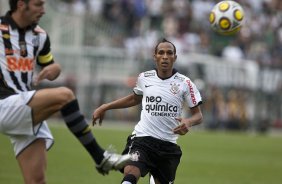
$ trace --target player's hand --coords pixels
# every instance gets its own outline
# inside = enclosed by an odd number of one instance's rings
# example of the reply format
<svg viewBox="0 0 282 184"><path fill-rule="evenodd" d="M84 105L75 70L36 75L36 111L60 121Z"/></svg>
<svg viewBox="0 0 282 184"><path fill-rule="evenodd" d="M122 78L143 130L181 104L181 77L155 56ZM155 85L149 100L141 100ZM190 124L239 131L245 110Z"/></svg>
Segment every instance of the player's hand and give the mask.
<svg viewBox="0 0 282 184"><path fill-rule="evenodd" d="M34 80L33 83L35 86L39 84L41 81L45 79L52 80L56 79L59 75L61 70L59 65L54 63L54 64L49 65L45 67L39 72L37 76Z"/></svg>
<svg viewBox="0 0 282 184"><path fill-rule="evenodd" d="M189 129L188 123L183 122L182 119L183 118L174 118L180 122L180 124L178 126L173 129L173 131L175 134L184 135L187 133L188 133Z"/></svg>
<svg viewBox="0 0 282 184"><path fill-rule="evenodd" d="M48 72L47 71L43 69L43 70L38 73L37 77L35 77L33 84L36 86L43 80L47 78Z"/></svg>
<svg viewBox="0 0 282 184"><path fill-rule="evenodd" d="M99 118L99 124L101 127L102 123L102 122L104 118L105 112L102 107L102 106L98 108L93 112L92 120L92 124L94 127L97 123L96 122Z"/></svg>

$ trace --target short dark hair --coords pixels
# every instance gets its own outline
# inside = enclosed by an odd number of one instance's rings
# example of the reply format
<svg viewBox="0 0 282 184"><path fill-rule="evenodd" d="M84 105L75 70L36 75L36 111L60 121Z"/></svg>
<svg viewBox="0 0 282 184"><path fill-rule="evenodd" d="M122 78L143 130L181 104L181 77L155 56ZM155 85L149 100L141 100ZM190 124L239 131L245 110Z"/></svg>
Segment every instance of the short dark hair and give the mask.
<svg viewBox="0 0 282 184"><path fill-rule="evenodd" d="M19 0L9 0L10 10L12 12L14 12L17 8L17 4ZM27 3L30 1L28 0L22 0L26 3Z"/></svg>
<svg viewBox="0 0 282 184"><path fill-rule="evenodd" d="M176 54L176 49L175 45L171 42L164 38L162 40L158 42L158 43L155 47L155 55L157 52L159 44L167 42L168 43L172 44L172 45L174 49L174 54Z"/></svg>

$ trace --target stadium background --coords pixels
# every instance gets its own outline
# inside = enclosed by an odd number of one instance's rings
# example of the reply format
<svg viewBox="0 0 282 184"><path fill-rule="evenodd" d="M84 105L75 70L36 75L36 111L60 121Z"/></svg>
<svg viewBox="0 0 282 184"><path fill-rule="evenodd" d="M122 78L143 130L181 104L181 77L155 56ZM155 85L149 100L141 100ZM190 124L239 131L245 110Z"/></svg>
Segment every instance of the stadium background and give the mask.
<svg viewBox="0 0 282 184"><path fill-rule="evenodd" d="M236 184L240 183L257 184L271 183L278 184L281 180L281 153L282 105L282 14L282 1L276 0L238 0L245 10L246 16L246 23L240 33L234 36L220 36L210 30L208 20L208 12L217 1L207 0L47 0L47 13L39 24L49 33L52 43L52 48L55 58L63 67L63 73L55 83L44 82L40 87L66 85L72 88L78 96L82 110L89 120L94 109L102 103L127 94L131 93L139 72L150 69L154 66L152 61L153 47L158 39L164 36L176 44L178 54L177 67L182 73L186 74L197 84L204 98L203 111L205 119L203 124L191 132L189 136L179 140L183 150L188 155L183 156L180 167L177 173L177 183L197 183ZM64 128L58 127L56 121L61 121L59 115L54 115L54 123L51 127L56 139L56 145L48 155L50 163L48 174L48 183L87 183L92 182L115 183L120 180L121 174L113 173L108 177L104 177L97 174L89 163L88 155L82 150L77 142ZM124 138L131 130L133 125L138 121L140 107L123 110L118 110L107 112L106 122L114 122L118 121L128 123L121 126L113 123L94 130L96 136L103 146L111 143L116 146L119 151L123 148ZM8 140L0 135L0 183L21 183L21 177ZM8 7L8 0L0 0L0 14L4 15ZM228 132L224 130L239 130L236 134ZM204 131L206 130L223 130L225 131ZM85 167L78 167L81 163ZM79 169L80 173L75 172Z"/></svg>
<svg viewBox="0 0 282 184"><path fill-rule="evenodd" d="M47 12L40 24L49 34L51 38L53 51L56 59L63 67L63 75L57 80L55 85L67 85L75 91L79 99L83 111L89 119L94 108L102 103L130 93L136 78L140 72L154 67L152 59L153 47L159 38L165 37L176 44L178 55L177 68L192 79L200 89L204 99L203 111L205 118L204 127L214 129L258 130L263 132L271 128L282 128L282 122L282 51L282 2L278 0L239 0L245 11L245 24L240 33L233 36L221 36L216 34L209 29L208 15L211 8L218 1L196 0L108 0L104 1L100 0L91 1L87 0L48 0L47 5ZM109 112L106 118L114 120L127 121L134 123L138 120L138 112L140 107ZM9 1L1 0L0 13L4 14ZM54 85L47 82L43 85Z"/></svg>

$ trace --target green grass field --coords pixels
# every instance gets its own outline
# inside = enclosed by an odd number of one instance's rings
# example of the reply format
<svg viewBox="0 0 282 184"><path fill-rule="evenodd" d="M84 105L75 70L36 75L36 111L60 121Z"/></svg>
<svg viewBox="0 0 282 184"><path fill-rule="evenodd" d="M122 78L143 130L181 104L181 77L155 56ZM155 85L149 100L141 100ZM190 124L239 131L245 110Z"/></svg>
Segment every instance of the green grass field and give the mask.
<svg viewBox="0 0 282 184"><path fill-rule="evenodd" d="M178 143L182 146L183 155L181 163L178 169L175 183L180 184L280 184L282 180L282 136L266 135L254 135L243 133L192 131L188 134L180 138ZM50 125L55 139L55 144L48 154L48 161L47 182L50 184L91 184L95 183L112 184L120 183L123 174L113 171L109 175L103 176L98 174L90 157L80 144L68 131L64 126ZM9 139L3 135L0 135L0 184L16 184L23 183L22 177L13 153ZM132 126L128 127L121 125L107 126L105 121L104 126L92 129L100 144L106 147L112 143L118 151L122 151L127 136L131 131ZM144 184L148 183L148 177L141 179L139 183Z"/></svg>

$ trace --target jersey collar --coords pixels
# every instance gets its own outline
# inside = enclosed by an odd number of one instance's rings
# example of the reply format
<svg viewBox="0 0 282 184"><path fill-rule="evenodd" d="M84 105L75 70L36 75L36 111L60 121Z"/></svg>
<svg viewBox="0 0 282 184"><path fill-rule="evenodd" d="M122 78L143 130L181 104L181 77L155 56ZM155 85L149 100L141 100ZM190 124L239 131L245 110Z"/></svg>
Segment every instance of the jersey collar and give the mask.
<svg viewBox="0 0 282 184"><path fill-rule="evenodd" d="M164 78L159 77L156 67L154 70L156 71L157 75L160 79L165 80L171 78L172 76L178 72L175 68L173 68L172 73L172 75L170 77Z"/></svg>

